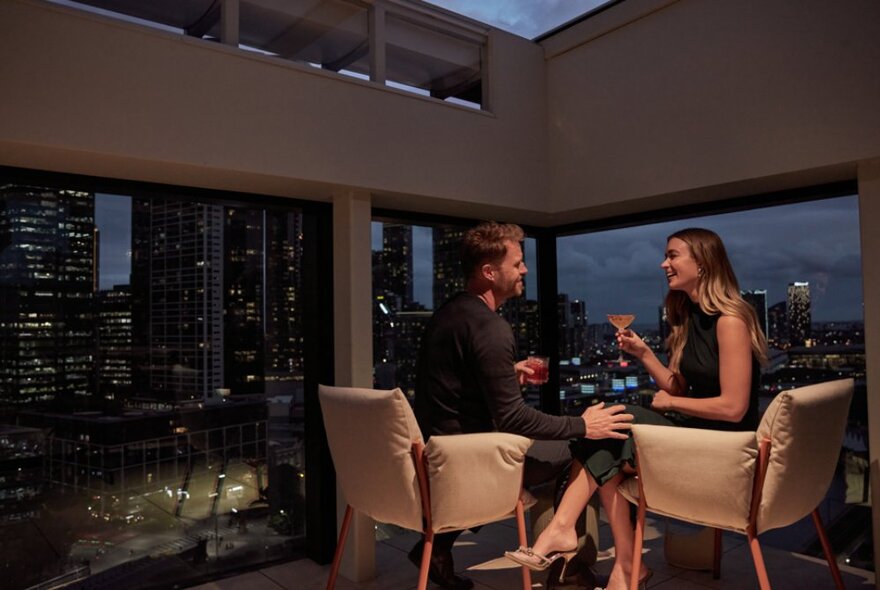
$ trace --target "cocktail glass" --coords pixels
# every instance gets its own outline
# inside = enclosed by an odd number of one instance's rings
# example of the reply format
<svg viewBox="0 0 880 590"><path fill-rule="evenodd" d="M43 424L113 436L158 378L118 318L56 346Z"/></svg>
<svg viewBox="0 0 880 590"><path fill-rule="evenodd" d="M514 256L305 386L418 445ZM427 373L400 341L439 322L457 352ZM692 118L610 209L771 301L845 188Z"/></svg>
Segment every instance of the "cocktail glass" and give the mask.
<svg viewBox="0 0 880 590"><path fill-rule="evenodd" d="M636 317L634 314L608 314L607 317L609 322L619 330L625 330L632 324ZM617 359L618 364L622 364L624 360L622 350L620 350L618 360Z"/></svg>

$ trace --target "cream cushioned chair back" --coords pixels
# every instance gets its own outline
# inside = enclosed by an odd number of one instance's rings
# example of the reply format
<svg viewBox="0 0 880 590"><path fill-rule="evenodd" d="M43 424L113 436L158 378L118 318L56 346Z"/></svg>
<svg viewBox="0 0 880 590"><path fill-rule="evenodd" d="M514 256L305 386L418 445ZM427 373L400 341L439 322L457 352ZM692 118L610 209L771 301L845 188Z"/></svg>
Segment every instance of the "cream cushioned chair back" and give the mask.
<svg viewBox="0 0 880 590"><path fill-rule="evenodd" d="M853 391L853 379L843 379L799 388L779 393L767 409L757 431L758 442L767 437L771 440L770 458L757 519L757 533L788 525L811 513L823 498L831 482L838 460L846 424L849 406Z"/></svg>
<svg viewBox="0 0 880 590"><path fill-rule="evenodd" d="M512 515L520 494L525 455L533 441L521 436L505 433L492 432L446 436L431 436L425 450L431 493L430 499L433 531L438 532L450 530L459 530L500 520Z"/></svg>
<svg viewBox="0 0 880 590"><path fill-rule="evenodd" d="M422 513L417 478L410 447L414 441L422 442L422 437L410 405L400 389L386 390L335 387L319 385L319 395L328 441L338 480L347 501L354 509L382 522L390 523L413 530L422 530Z"/></svg>

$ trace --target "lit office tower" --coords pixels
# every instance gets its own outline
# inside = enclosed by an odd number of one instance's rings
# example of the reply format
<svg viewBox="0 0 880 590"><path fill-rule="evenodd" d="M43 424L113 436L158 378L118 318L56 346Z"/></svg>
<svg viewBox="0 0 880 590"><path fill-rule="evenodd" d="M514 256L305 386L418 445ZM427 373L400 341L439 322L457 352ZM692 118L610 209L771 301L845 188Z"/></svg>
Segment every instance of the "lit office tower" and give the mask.
<svg viewBox="0 0 880 590"><path fill-rule="evenodd" d="M228 207L224 209L225 227L223 232L224 252L223 270L225 319L224 324L224 370L223 387L228 388L233 395L265 393L264 308L264 237L263 233L264 213L261 209Z"/></svg>
<svg viewBox="0 0 880 590"><path fill-rule="evenodd" d="M771 347L780 348L787 342L788 336L786 305L786 301L780 301L768 308L767 318L768 324L768 343Z"/></svg>
<svg viewBox="0 0 880 590"><path fill-rule="evenodd" d="M298 213L274 211L266 211L266 235L267 245L266 268L266 291L267 303L266 328L267 380L277 381L302 380L302 312L299 298L301 282L302 254L302 215Z"/></svg>
<svg viewBox="0 0 880 590"><path fill-rule="evenodd" d="M465 282L461 267L460 258L461 244L466 228L458 227L434 227L432 244L433 254L433 308L437 308L458 292L464 289Z"/></svg>
<svg viewBox="0 0 880 590"><path fill-rule="evenodd" d="M560 325L560 359L567 359L585 357L587 345L586 341L587 333L587 315L585 302L577 299L571 301L567 294L558 294L558 309Z"/></svg>
<svg viewBox="0 0 880 590"><path fill-rule="evenodd" d="M789 283L787 295L787 314L789 339L792 346L802 346L810 336L811 314L809 283L804 282Z"/></svg>
<svg viewBox="0 0 880 590"><path fill-rule="evenodd" d="M509 298L498 310L499 314L509 323L514 334L517 353L520 357L530 354L549 354L549 349L545 351L540 342L540 314L538 302L533 300L527 300L524 296Z"/></svg>
<svg viewBox="0 0 880 590"><path fill-rule="evenodd" d="M223 207L153 197L150 201L132 199L132 262L133 328L136 339L136 378L134 387L137 396L153 402L177 404L211 398L223 382Z"/></svg>
<svg viewBox="0 0 880 590"><path fill-rule="evenodd" d="M384 268L384 274L385 284L381 286L386 293L393 293L399 297L400 306L398 310L412 310L413 298L413 230L411 225L406 224L382 223L382 261Z"/></svg>
<svg viewBox="0 0 880 590"><path fill-rule="evenodd" d="M766 290L752 290L742 292L743 299L752 305L757 315L758 323L765 336L769 337L768 313L767 302L767 294Z"/></svg>
<svg viewBox="0 0 880 590"><path fill-rule="evenodd" d="M126 400L132 395L132 326L131 293L128 285L117 285L111 290L102 290L97 293L97 321L98 349L96 391L97 395L106 399Z"/></svg>
<svg viewBox="0 0 880 590"><path fill-rule="evenodd" d="M25 404L37 401L91 395L93 391L94 350L93 293L96 280L96 248L94 214L94 197L92 193L3 184L0 188L0 337L0 404Z"/></svg>

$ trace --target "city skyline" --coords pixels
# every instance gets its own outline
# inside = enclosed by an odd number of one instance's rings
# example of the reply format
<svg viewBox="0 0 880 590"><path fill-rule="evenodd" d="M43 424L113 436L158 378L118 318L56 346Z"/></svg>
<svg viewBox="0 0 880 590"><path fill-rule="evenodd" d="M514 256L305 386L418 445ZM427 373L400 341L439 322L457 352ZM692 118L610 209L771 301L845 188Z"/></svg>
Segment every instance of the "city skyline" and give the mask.
<svg viewBox="0 0 880 590"><path fill-rule="evenodd" d="M812 301L812 320L817 322L862 320L861 262L858 225L858 205L856 195L836 198L791 204L569 236L561 236L557 241L559 293L585 302L590 323L602 323L607 313L636 313L636 325L656 324L658 311L667 291L664 273L660 267L667 236L680 228L695 226L704 227L720 233L743 291L766 290L768 307L787 299L788 284L798 282L810 282ZM413 298L428 308L436 307L431 290L432 273L431 228L413 226ZM536 297L536 269L534 259L534 241L527 238L525 252L528 269L526 298ZM381 250L381 223L373 222L373 250Z"/></svg>
<svg viewBox="0 0 880 590"><path fill-rule="evenodd" d="M558 238L559 293L585 301L590 323L600 323L607 313L619 313L621 305L637 315L637 324L656 323L657 309L662 303L666 290L665 278L660 268L666 236L678 229L696 225L717 231L724 241L743 290L766 290L768 307L785 300L788 284L807 281L811 285L813 322L862 320L861 261L858 233L858 205L856 196L842 197L598 232ZM96 223L100 231L100 289L129 283L130 263L130 197L96 194ZM429 308L436 307L432 292L432 231L430 227L414 226L412 243L413 263L413 299ZM528 268L526 298L536 299L536 271L533 240L527 240L525 256ZM381 250L381 223L374 221L372 250Z"/></svg>

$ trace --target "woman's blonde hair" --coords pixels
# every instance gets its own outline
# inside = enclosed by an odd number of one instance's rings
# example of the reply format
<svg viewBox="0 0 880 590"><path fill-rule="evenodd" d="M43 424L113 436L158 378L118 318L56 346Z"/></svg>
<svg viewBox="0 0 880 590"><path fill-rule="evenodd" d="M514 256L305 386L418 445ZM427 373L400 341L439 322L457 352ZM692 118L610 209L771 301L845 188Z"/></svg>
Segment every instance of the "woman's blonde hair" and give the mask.
<svg viewBox="0 0 880 590"><path fill-rule="evenodd" d="M704 313L728 315L739 318L745 322L750 334L752 352L763 366L767 361L767 345L765 336L760 328L754 308L743 299L737 280L720 237L710 230L699 228L688 228L676 232L668 237L667 242L675 237L687 244L699 269L700 275L697 287L699 305ZM671 289L666 296L665 303L667 318L671 331L666 343L670 356L670 368L677 372L687 337L691 300L686 292Z"/></svg>

